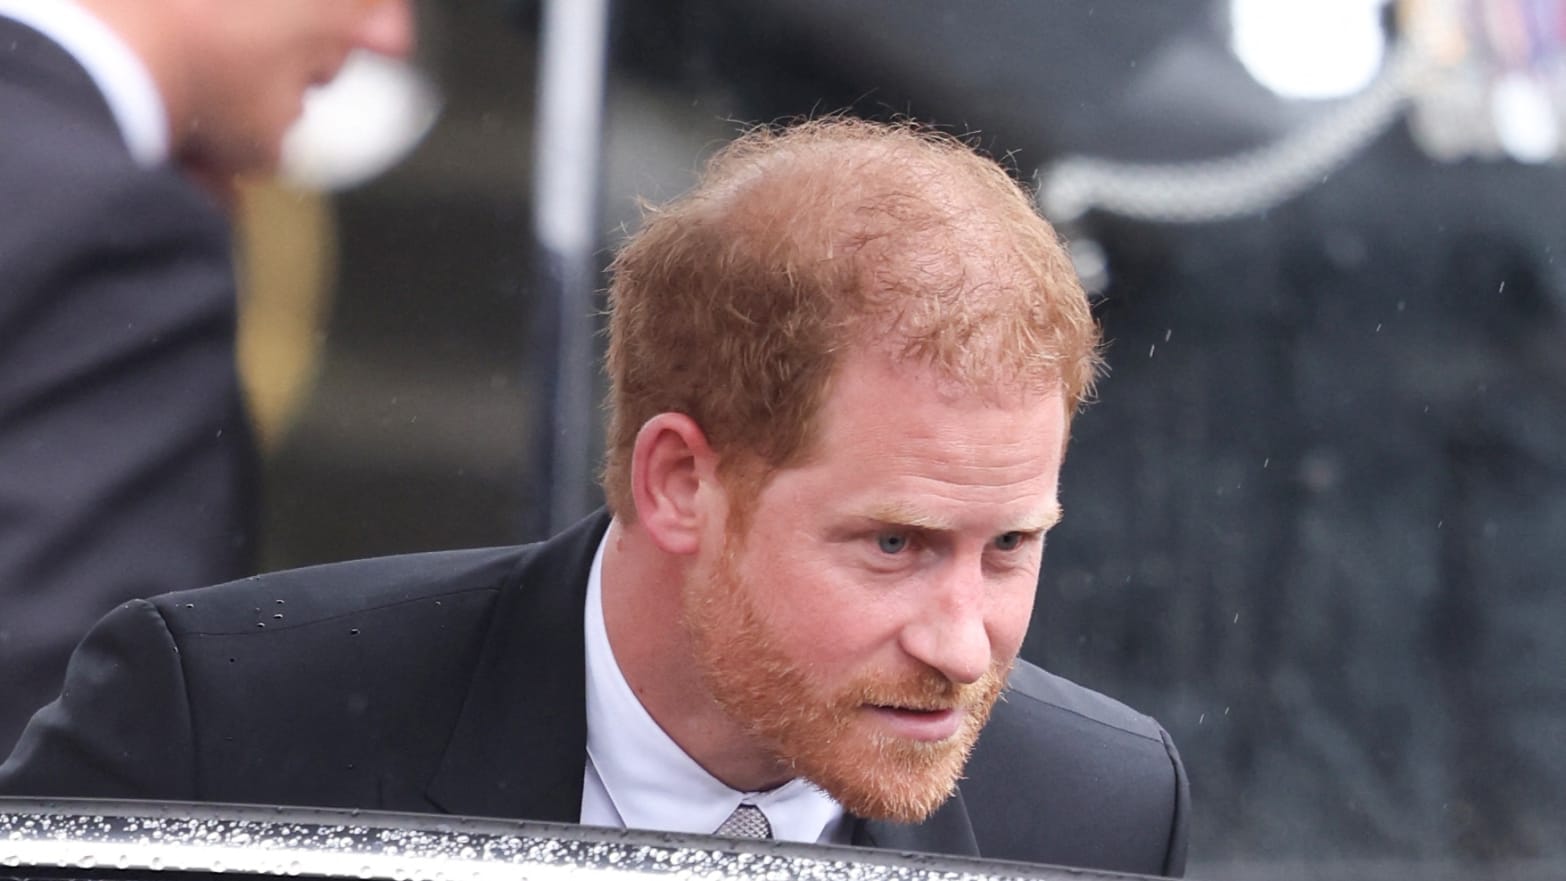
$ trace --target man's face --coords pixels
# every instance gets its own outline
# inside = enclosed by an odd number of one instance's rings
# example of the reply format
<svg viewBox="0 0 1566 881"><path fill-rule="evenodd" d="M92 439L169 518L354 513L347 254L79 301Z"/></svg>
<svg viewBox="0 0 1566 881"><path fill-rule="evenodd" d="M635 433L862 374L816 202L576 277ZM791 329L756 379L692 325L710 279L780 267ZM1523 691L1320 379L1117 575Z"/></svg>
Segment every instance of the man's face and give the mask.
<svg viewBox="0 0 1566 881"><path fill-rule="evenodd" d="M1030 616L1046 529L1059 518L1056 491L1066 426L1060 395L1006 394L1001 402L943 391L932 374L867 353L847 357L823 406L815 453L805 464L777 472L754 500L744 533L719 536L686 588L684 617L705 682L719 705L746 728L768 758L819 785L856 815L904 821L921 820L948 798L1018 652Z"/></svg>
<svg viewBox="0 0 1566 881"><path fill-rule="evenodd" d="M189 97L173 137L186 161L208 173L227 174L270 171L278 164L283 135L302 112L305 91L333 80L352 49L364 49L396 57L406 56L412 49L413 23L410 0L261 0L190 0L194 21L184 78Z"/></svg>

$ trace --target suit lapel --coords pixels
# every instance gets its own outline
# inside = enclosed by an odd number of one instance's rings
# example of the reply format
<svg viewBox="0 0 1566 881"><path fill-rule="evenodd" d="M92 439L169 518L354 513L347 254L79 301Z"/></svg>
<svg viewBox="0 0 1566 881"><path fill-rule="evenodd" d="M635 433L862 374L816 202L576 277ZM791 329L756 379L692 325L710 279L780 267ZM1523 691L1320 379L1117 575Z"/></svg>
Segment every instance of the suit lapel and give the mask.
<svg viewBox="0 0 1566 881"><path fill-rule="evenodd" d="M468 689L463 709L441 763L426 792L433 802L448 813L574 823L579 820L586 749L584 610L587 577L593 555L610 519L601 511L529 553L502 594Z"/></svg>
<svg viewBox="0 0 1566 881"><path fill-rule="evenodd" d="M855 818L851 843L857 846L921 853L934 853L957 856L979 856L979 850L960 789L933 814L922 823L910 824Z"/></svg>

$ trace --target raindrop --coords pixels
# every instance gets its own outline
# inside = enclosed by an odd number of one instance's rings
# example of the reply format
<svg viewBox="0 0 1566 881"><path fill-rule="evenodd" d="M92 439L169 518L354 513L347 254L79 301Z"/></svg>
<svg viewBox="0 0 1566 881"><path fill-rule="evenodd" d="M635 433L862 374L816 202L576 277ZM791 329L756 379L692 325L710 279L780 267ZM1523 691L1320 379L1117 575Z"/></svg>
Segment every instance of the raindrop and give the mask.
<svg viewBox="0 0 1566 881"><path fill-rule="evenodd" d="M357 636L360 634L360 630L357 628L352 628L349 632L351 636Z"/></svg>
<svg viewBox="0 0 1566 881"><path fill-rule="evenodd" d="M265 622L257 622L258 629L265 629L266 625Z"/></svg>

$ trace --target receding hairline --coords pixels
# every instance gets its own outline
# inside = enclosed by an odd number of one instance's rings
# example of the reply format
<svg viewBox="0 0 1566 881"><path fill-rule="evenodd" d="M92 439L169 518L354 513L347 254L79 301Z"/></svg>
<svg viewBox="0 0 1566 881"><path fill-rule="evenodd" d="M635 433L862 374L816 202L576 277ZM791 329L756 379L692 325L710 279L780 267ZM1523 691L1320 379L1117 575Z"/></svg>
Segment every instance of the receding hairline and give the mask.
<svg viewBox="0 0 1566 881"><path fill-rule="evenodd" d="M993 304L1006 308L1018 301L1008 287L1037 283L1038 277L1019 259L1015 246L1030 235L1055 237L1054 231L1037 212L1029 191L998 163L955 136L911 124L884 124L832 117L785 131L766 126L751 130L710 162L706 182L695 194L702 220L741 248L785 252L811 262L845 259L862 275L851 282L863 292L859 311L839 314L849 324L838 329L845 336L896 334L904 316L935 306L928 297L898 298L898 288L945 287L962 293L964 314L977 315ZM1040 389L1063 376L1030 377Z"/></svg>
<svg viewBox="0 0 1566 881"><path fill-rule="evenodd" d="M716 431L727 453L755 452L770 466L788 465L812 446L811 416L830 387L837 359L869 338L895 359L924 365L969 390L1023 386L1039 391L1062 389L1068 424L1092 383L1097 335L1079 285L1053 228L1040 216L1027 186L963 139L911 123L882 123L836 117L796 124L756 127L717 151L692 189L661 206L648 206L644 225L617 254L611 286L612 334L626 301L638 304L630 327L653 327L642 293L659 289L703 291L675 301L722 314L706 326L726 329L733 340L772 326L800 347L732 345L746 367L764 375L765 405L736 407L730 397L693 395L705 429ZM616 449L628 445L630 424L679 402L643 406L653 388L686 388L682 385L648 386L628 347L618 350L610 337L613 394L636 388L610 411ZM801 428L774 445L731 427L763 412L790 413ZM699 257L717 273L682 264ZM796 414L790 400L816 401ZM612 452L609 464L624 463L625 451ZM795 361L767 360L782 352ZM785 322L763 326L775 314Z"/></svg>
<svg viewBox="0 0 1566 881"><path fill-rule="evenodd" d="M886 200L900 196L927 202L944 195L966 202L978 192L981 168L1020 187L999 165L956 136L910 123L873 123L847 117L832 117L785 127L764 124L747 130L709 160L701 182L694 192L714 218L730 214L779 213L809 198L821 184L831 182L838 196L834 209L875 208ZM778 190L783 199L758 200L759 191ZM966 183L955 171L968 171Z"/></svg>

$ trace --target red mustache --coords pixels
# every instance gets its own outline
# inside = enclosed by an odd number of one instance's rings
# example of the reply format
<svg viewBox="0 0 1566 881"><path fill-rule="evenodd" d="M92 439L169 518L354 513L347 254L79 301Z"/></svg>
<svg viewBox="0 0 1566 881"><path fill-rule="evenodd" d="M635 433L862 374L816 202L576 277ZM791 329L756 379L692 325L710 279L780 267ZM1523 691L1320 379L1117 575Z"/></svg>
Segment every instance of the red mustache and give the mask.
<svg viewBox="0 0 1566 881"><path fill-rule="evenodd" d="M976 682L964 684L956 683L933 669L911 677L894 678L888 677L862 682L852 689L854 706L867 705L921 711L945 711L977 706L989 700L996 691L1000 674L992 668Z"/></svg>

